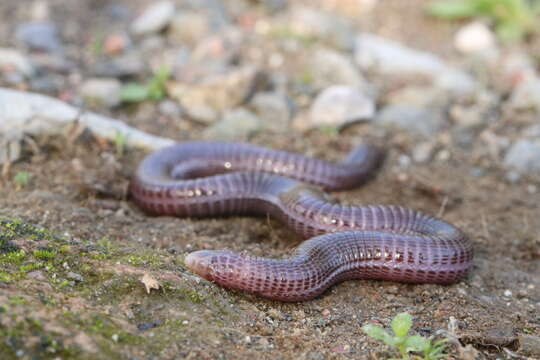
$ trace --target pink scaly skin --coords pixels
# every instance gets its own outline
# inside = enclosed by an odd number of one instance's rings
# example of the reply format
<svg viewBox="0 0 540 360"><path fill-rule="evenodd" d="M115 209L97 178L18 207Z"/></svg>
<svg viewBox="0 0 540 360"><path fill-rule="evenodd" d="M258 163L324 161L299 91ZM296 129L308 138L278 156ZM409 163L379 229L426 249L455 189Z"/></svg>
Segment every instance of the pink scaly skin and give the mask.
<svg viewBox="0 0 540 360"><path fill-rule="evenodd" d="M227 251L196 251L185 257L185 264L191 271L208 280L227 288L240 290L281 301L300 301L315 298L335 283L349 279L376 279L402 282L450 284L464 277L472 265L473 251L471 243L460 229L437 218L401 206L346 206L335 203L320 188L330 191L350 189L368 180L383 160L382 152L373 146L361 146L354 150L343 163L335 164L286 152L272 150L246 144L191 142L165 148L150 155L140 164L130 188L134 201L146 212L153 215L171 215L183 217L202 217L238 214L251 215L270 215L285 223L303 238L311 238L300 246L292 257L282 260L256 258Z"/></svg>

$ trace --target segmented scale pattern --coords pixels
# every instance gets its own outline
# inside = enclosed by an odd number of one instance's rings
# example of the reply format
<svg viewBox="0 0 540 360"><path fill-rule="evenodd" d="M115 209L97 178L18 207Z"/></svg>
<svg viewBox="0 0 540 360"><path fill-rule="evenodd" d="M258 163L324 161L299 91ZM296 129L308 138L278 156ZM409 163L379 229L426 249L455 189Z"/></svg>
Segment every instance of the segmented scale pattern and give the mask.
<svg viewBox="0 0 540 360"><path fill-rule="evenodd" d="M272 299L284 301L299 301L316 297L333 284L348 279L374 279L421 283L436 283L445 284L454 282L465 276L468 270L471 255L470 250L463 253L464 258L460 260L455 256L444 256L447 246L444 241L430 240L433 251L426 251L427 243L418 236L410 236L399 234L368 231L364 232L342 232L323 235L304 242L292 258L281 260L256 258L225 251L206 252L208 267L206 278L228 288L242 290ZM424 253L431 254L426 256L420 256Z"/></svg>
<svg viewBox="0 0 540 360"><path fill-rule="evenodd" d="M365 146L355 149L343 163L335 164L290 153L241 144L199 142L176 145L153 153L142 162L131 185L131 192L136 203L150 214L196 217L238 214L271 215L287 224L304 238L325 234L304 242L292 258L281 260L255 258L226 251L206 251L190 256L197 262L192 270L224 287L247 291L269 298L287 301L298 301L315 297L334 283L347 279L376 279L424 283L451 283L465 276L471 265L473 253L471 243L459 229L441 220L404 207L396 206L345 206L334 202L317 187L333 190L355 187L365 181L382 160L382 155L376 148Z"/></svg>

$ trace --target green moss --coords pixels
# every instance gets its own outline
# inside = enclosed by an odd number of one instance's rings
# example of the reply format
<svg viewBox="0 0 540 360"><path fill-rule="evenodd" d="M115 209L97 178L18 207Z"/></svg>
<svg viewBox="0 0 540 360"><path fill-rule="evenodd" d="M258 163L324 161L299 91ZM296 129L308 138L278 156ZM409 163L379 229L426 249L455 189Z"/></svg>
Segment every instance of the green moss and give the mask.
<svg viewBox="0 0 540 360"><path fill-rule="evenodd" d="M10 283L14 281L14 277L10 274L6 272L0 272L0 282L6 283Z"/></svg>
<svg viewBox="0 0 540 360"><path fill-rule="evenodd" d="M23 305L27 303L27 301L25 298L18 296L13 296L15 297L11 297L8 299L8 303L11 305L15 305L13 306L19 305Z"/></svg>
<svg viewBox="0 0 540 360"><path fill-rule="evenodd" d="M20 251L11 252L0 255L0 265L5 264L19 264L23 261L26 256L26 252L23 250L18 250Z"/></svg>
<svg viewBox="0 0 540 360"><path fill-rule="evenodd" d="M157 266L161 265L161 262L158 256L157 256L153 254L148 255L144 254L142 255L129 255L120 259L120 262L134 266L139 266L146 265Z"/></svg>
<svg viewBox="0 0 540 360"><path fill-rule="evenodd" d="M65 358L76 359L80 354L80 350L63 344L62 335L44 330L42 324L37 320L30 317L27 317L20 321L13 322L9 328L0 325L0 338L5 339L5 341L0 342L0 358L5 359L12 359L20 357L20 354L24 355L35 354L29 358L50 359ZM29 341L30 338L34 338L39 341Z"/></svg>
<svg viewBox="0 0 540 360"><path fill-rule="evenodd" d="M31 262L33 263L24 264L20 266L19 267L19 271L23 273L26 273L31 272L42 268L46 265L45 264L36 262Z"/></svg>
<svg viewBox="0 0 540 360"><path fill-rule="evenodd" d="M37 250L34 250L33 255L36 259L43 260L50 260L55 258L57 254L57 252L52 250L39 249L35 249Z"/></svg>
<svg viewBox="0 0 540 360"><path fill-rule="evenodd" d="M141 343L142 339L138 336L124 331L110 319L108 315L102 314L93 314L89 317L83 315L83 314L67 311L62 314L61 322L67 327L74 328L89 334L95 334L101 337L105 342L101 342L101 345L110 346L116 343L120 343L132 345Z"/></svg>
<svg viewBox="0 0 540 360"><path fill-rule="evenodd" d="M48 241L61 240L57 237L50 232L46 230L19 220L0 218L0 241L6 241L24 238L28 238L32 240L50 240Z"/></svg>

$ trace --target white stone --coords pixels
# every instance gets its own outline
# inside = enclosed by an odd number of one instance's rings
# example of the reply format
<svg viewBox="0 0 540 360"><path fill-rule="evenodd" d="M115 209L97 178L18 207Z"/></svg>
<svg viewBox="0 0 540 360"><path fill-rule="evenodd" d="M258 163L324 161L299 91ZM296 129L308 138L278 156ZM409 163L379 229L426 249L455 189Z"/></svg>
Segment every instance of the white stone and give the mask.
<svg viewBox="0 0 540 360"><path fill-rule="evenodd" d="M158 32L168 25L175 13L175 7L173 1L160 1L153 4L148 7L135 19L131 25L131 31L136 35L145 35Z"/></svg>
<svg viewBox="0 0 540 360"><path fill-rule="evenodd" d="M17 71L26 76L29 77L34 74L34 68L28 58L15 49L5 48L0 48L0 68L13 67Z"/></svg>
<svg viewBox="0 0 540 360"><path fill-rule="evenodd" d="M75 122L86 127L97 136L114 141L118 137L118 133L126 135L127 147L139 147L154 150L174 144L174 140L151 135L129 126L123 122L91 112L85 111L54 98L44 95L13 90L0 87L0 137L9 132L16 131L31 135L41 135L45 134L56 135L65 133L66 127L72 127Z"/></svg>
<svg viewBox="0 0 540 360"><path fill-rule="evenodd" d="M488 51L494 50L496 42L495 36L488 26L482 22L476 21L462 27L456 34L454 38L454 45L456 49L462 53L466 54L487 52Z"/></svg>

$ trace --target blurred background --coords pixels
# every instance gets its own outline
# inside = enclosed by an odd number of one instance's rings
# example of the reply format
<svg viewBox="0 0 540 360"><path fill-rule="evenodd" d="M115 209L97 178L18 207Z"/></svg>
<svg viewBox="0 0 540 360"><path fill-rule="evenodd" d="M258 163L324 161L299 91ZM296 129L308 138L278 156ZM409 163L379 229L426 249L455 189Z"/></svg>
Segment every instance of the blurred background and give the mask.
<svg viewBox="0 0 540 360"><path fill-rule="evenodd" d="M270 359L386 358L396 354L361 331L365 322L388 326L396 312L413 313L415 333L428 337L450 326L448 358L540 358L540 134L540 1L514 0L259 0L130 0L21 0L0 2L0 214L3 227L0 237L15 247L0 247L0 358L242 359L257 356ZM468 280L451 287L354 281L339 285L319 299L301 304L281 304L227 291L197 280L183 268L183 254L199 249L229 249L280 258L301 242L275 221L243 218L199 220L145 217L127 198L127 186L137 164L150 151L172 142L203 139L246 142L335 161L363 141L378 144L389 153L380 175L364 188L334 196L346 204L402 204L444 218L467 231L476 246L475 268ZM138 279L145 273L160 281L160 290L147 293ZM19 224L13 228L14 218L52 231L60 237L48 237Z"/></svg>

